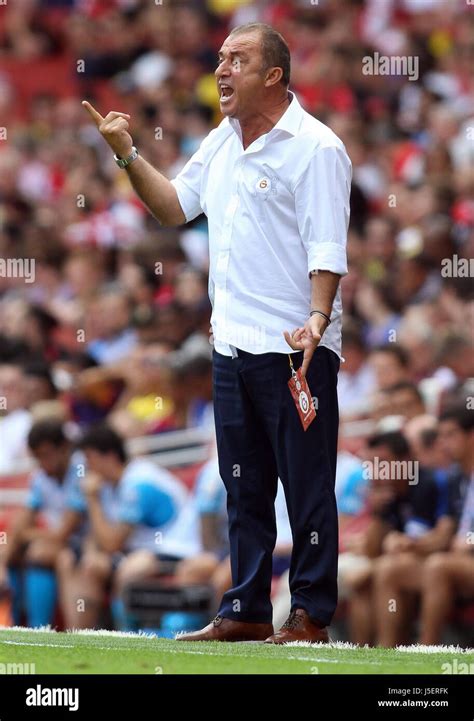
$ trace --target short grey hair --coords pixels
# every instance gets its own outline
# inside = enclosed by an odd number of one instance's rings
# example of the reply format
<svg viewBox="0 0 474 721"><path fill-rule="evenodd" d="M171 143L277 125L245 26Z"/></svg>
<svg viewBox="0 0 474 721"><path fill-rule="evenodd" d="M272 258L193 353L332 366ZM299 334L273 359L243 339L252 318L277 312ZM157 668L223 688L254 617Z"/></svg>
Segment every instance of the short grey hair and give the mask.
<svg viewBox="0 0 474 721"><path fill-rule="evenodd" d="M281 34L268 24L255 22L242 25L235 28L231 31L230 36L257 32L261 33L262 43L263 72L273 67L278 67L282 69L283 74L280 82L286 87L289 86L291 73L291 60L289 48L285 40Z"/></svg>

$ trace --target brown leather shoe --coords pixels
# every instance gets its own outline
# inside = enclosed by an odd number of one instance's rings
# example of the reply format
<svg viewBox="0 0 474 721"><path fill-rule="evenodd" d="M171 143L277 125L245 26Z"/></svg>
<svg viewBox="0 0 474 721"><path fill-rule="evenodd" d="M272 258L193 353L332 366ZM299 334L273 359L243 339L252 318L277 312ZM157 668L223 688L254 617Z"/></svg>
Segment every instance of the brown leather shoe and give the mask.
<svg viewBox="0 0 474 721"><path fill-rule="evenodd" d="M273 624L241 622L236 621L217 615L211 623L204 628L198 631L177 635L175 640L182 641L224 641L228 642L249 641L263 641L271 634L273 634Z"/></svg>
<svg viewBox="0 0 474 721"><path fill-rule="evenodd" d="M288 618L279 631L265 640L265 643L272 644L283 644L296 641L305 641L326 643L330 641L327 628L322 628L312 621L307 613L304 609L293 609Z"/></svg>

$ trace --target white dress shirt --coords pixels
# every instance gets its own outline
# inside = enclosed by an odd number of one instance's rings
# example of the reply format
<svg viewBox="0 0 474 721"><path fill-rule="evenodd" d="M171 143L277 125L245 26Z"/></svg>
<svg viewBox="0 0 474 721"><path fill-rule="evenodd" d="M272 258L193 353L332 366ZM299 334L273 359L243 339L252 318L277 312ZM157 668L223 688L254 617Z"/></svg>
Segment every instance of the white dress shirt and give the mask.
<svg viewBox="0 0 474 721"><path fill-rule="evenodd" d="M290 93L291 103L276 125L244 150L239 121L227 117L205 138L200 147L172 182L187 222L204 212L209 221L209 295L213 307L211 321L215 350L224 355L235 355L235 348L258 354L269 352L292 353L282 333L304 325L309 315L311 298L310 270L326 270L342 275L347 273L346 246L349 211L351 164L342 142L329 128L303 110L295 95ZM341 356L341 296L338 288L331 316L331 321L320 342Z"/></svg>

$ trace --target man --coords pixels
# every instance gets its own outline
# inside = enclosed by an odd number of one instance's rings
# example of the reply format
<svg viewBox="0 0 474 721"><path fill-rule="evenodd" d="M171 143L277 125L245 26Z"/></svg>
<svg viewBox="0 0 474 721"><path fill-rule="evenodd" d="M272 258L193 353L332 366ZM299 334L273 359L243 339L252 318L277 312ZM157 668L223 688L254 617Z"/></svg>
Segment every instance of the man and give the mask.
<svg viewBox="0 0 474 721"><path fill-rule="evenodd" d="M338 423L337 380L341 349L341 320L340 277L347 273L346 240L349 216L351 165L342 143L331 130L304 111L288 88L290 77L290 55L285 40L269 26L257 23L235 28L220 49L216 72L223 122L210 133L176 179L170 182L133 151L127 114L112 111L105 119L84 101L100 131L125 167L136 191L163 225L179 225L205 213L209 222L210 262L209 292L212 303L214 405L220 473L227 490L232 577L232 588L224 594L217 617L201 632L180 636L180 640L266 640L272 644L298 640L325 641L337 601L337 514L334 490ZM281 630L274 635L270 597L272 554L276 542L275 503L278 475L283 483L294 540L290 572L291 614ZM304 430L287 382L292 378L288 350L295 370L300 369L318 406L317 418Z"/></svg>
<svg viewBox="0 0 474 721"><path fill-rule="evenodd" d="M372 642L375 631L379 645L392 646L403 641L402 635L408 626L411 609L405 598L413 589L420 560L434 550L445 548L449 542L452 526L445 509L439 504L439 488L430 470L419 468L416 475L408 472L406 464L410 462L410 449L404 436L399 431L378 434L369 439L368 447L374 455L370 462L372 469L367 495L367 504L370 517L360 543L351 544L351 552L366 557L366 563L351 564L351 557L341 557L340 572L342 584L350 596L349 616L352 641L361 645ZM389 602L394 599L398 602L395 614Z"/></svg>
<svg viewBox="0 0 474 721"><path fill-rule="evenodd" d="M130 302L126 293L119 288L108 288L101 291L92 304L90 324L94 338L89 344L87 350L89 354L97 363L106 365L120 361L129 355L136 345L136 335L134 330L130 328L131 316Z"/></svg>
<svg viewBox="0 0 474 721"><path fill-rule="evenodd" d="M388 343L374 347L369 356L369 363L375 376L376 387L381 390L386 391L395 385L409 380L409 357L402 347L393 343Z"/></svg>
<svg viewBox="0 0 474 721"><path fill-rule="evenodd" d="M61 550L68 546L79 547L84 529L84 506L79 486L85 472L84 459L81 453L73 453L73 447L66 435L62 422L55 419L46 419L35 423L28 434L28 446L39 467L32 475L26 507L19 513L8 536L5 555L0 559L0 586L8 580L12 595L14 623L20 625L24 608L28 626L35 627L46 625L53 621L57 597L55 565Z"/></svg>
<svg viewBox="0 0 474 721"><path fill-rule="evenodd" d="M439 443L443 452L454 464L450 470L447 500L436 509L437 523L431 530L420 535L391 534L386 538L385 555L376 563L375 576L376 615L379 645L391 647L408 639L403 637L410 631L408 622L416 609L415 603L422 592L422 627L421 642L426 644L437 643L444 623L457 595L472 593L474 587L470 576L472 572L471 513L468 488L472 481L472 438L473 418L470 410L453 408L442 412L439 423ZM390 608L389 600L397 601L397 612L393 613ZM427 497L422 506L428 508ZM421 476L418 488L423 489Z"/></svg>
<svg viewBox="0 0 474 721"><path fill-rule="evenodd" d="M344 353L345 363L339 374L338 383L339 407L341 417L346 420L351 420L366 416L370 409L370 403L371 395L374 389L374 374L367 360L368 350L363 335L363 328L358 323L349 321L344 327ZM338 474L340 472L338 463Z"/></svg>
<svg viewBox="0 0 474 721"><path fill-rule="evenodd" d="M62 606L67 628L90 628L96 626L109 582L113 580L112 610L116 627L121 627L126 624L121 596L124 589L129 583L155 573L163 560L180 560L185 553L198 552L199 544L194 540L192 518L186 509L186 519L180 520L186 507L187 493L176 478L148 459L137 458L129 461L121 437L105 424L90 427L79 443L87 461L87 471L82 486L86 500L89 524L89 533L77 563L74 555L67 551L61 554L58 565ZM182 528L187 521L187 530Z"/></svg>
<svg viewBox="0 0 474 721"><path fill-rule="evenodd" d="M28 470L28 459L27 438L32 422L29 407L29 397L26 393L25 375L21 367L8 363L0 363L0 436L2 440L0 447L0 474L16 473L20 470Z"/></svg>
<svg viewBox="0 0 474 721"><path fill-rule="evenodd" d="M232 586L227 527L228 523L225 488L219 473L218 461L213 447L213 455L201 470L196 480L193 500L199 515L203 552L191 558L183 560L176 568L175 575L177 582L186 585L197 583L210 583L219 604L221 596ZM289 596L287 570L289 566L292 542L291 532L282 484L279 482L275 503L277 530L277 539L273 556L272 579L279 578L286 581L286 587L277 592L277 606L284 608L285 618L288 614Z"/></svg>
<svg viewBox="0 0 474 721"><path fill-rule="evenodd" d="M474 472L473 443L474 427L472 410L454 407L443 412L440 418L440 440L445 452L454 463L450 480L448 502L448 513L457 529L447 553L434 553L425 562L420 581L422 598L420 643L430 645L440 643L443 628L458 598L468 598L472 600L474 596Z"/></svg>
<svg viewBox="0 0 474 721"><path fill-rule="evenodd" d="M406 381L402 381L391 386L386 389L390 404L392 414L401 416L408 421L418 416L423 415L426 411L422 394L416 384Z"/></svg>

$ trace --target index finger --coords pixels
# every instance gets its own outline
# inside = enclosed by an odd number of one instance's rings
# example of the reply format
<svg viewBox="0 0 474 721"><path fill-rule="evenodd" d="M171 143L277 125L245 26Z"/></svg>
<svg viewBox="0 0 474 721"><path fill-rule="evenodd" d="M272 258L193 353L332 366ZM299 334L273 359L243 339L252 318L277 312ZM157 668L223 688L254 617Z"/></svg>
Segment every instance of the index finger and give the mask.
<svg viewBox="0 0 474 721"><path fill-rule="evenodd" d="M303 378L306 377L307 371L311 360L314 354L315 348L307 347L304 352L303 359L301 367L301 374Z"/></svg>
<svg viewBox="0 0 474 721"><path fill-rule="evenodd" d="M86 109L89 113L97 125L98 125L103 122L104 118L101 115L88 101L84 100L82 104Z"/></svg>

